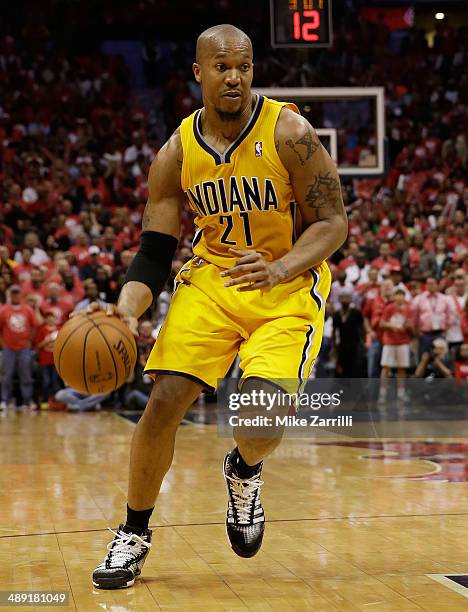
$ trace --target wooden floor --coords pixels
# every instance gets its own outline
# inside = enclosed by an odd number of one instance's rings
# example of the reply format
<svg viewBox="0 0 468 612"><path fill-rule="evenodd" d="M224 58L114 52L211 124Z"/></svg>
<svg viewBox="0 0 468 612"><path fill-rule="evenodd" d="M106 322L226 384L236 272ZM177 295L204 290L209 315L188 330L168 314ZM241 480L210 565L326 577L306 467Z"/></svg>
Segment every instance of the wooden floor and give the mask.
<svg viewBox="0 0 468 612"><path fill-rule="evenodd" d="M440 463L418 458L421 441L366 448L354 440L342 438L336 443L317 444L305 439L286 440L265 465L262 497L268 521L263 549L253 560L239 559L227 545L224 524L226 497L221 465L224 452L232 446L229 440L218 436L214 425L186 425L179 430L175 462L166 480L153 521L155 543L145 565L143 579L130 589L117 591L93 590L89 574L104 556L106 544L113 536L105 529L122 521L126 498L127 459L133 423L108 411L95 414L7 414L0 417L0 591L16 590L70 591L69 609L122 611L171 610L224 610L403 611L418 610L455 612L468 609L467 589L452 590L430 575L468 574L468 524L467 439L444 441ZM444 456L450 465L448 481L440 477ZM440 456L435 445L424 456Z"/></svg>

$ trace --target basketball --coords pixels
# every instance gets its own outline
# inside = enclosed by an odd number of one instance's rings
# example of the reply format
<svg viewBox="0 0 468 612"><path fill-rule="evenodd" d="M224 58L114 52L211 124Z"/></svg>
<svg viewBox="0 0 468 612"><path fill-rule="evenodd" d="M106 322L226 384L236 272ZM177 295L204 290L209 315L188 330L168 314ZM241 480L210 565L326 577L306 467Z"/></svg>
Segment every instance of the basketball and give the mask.
<svg viewBox="0 0 468 612"><path fill-rule="evenodd" d="M102 310L94 313L73 317L61 328L54 345L54 362L58 373L66 385L84 394L108 393L117 389L123 385L130 375L135 365L137 356L136 342L128 326L119 318L115 316L107 316Z"/></svg>

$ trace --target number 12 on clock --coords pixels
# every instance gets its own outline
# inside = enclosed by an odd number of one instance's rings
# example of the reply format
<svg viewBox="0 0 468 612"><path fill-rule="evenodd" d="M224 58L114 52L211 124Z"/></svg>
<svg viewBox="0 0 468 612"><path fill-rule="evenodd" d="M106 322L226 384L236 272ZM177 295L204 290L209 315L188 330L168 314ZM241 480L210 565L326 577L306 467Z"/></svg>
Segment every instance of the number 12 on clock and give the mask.
<svg viewBox="0 0 468 612"><path fill-rule="evenodd" d="M332 40L331 0L270 0L271 36L271 43L273 47L301 47L306 48L327 47L331 46Z"/></svg>

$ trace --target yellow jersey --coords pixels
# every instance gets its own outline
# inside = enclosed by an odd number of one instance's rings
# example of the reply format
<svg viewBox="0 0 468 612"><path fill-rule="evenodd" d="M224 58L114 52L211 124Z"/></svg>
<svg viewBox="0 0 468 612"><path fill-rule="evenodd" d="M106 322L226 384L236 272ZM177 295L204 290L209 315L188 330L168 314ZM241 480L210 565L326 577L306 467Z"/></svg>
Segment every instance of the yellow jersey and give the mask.
<svg viewBox="0 0 468 612"><path fill-rule="evenodd" d="M235 259L228 248L255 250L263 255L267 261L277 260L291 250L294 241L295 211L294 196L288 173L281 161L275 146L274 133L277 120L282 108L286 106L297 112L295 104L280 102L258 95L251 117L235 141L221 154L202 137L201 108L182 121L180 131L183 150L183 163L181 173L181 185L189 204L196 214L195 222L196 230L193 242L193 254L220 267L230 267Z"/></svg>

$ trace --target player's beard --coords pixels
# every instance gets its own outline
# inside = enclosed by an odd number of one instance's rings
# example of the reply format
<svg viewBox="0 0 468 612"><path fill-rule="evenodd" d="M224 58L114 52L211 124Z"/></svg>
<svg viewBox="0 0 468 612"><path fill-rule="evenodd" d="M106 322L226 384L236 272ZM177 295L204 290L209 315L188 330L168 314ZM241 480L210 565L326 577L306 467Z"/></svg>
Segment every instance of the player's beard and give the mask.
<svg viewBox="0 0 468 612"><path fill-rule="evenodd" d="M225 111L215 107L215 111L216 111L221 121L227 122L236 121L240 119L242 114L242 107L241 107L236 111Z"/></svg>

